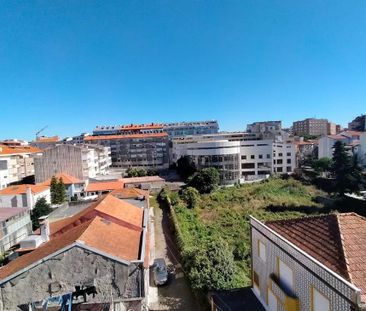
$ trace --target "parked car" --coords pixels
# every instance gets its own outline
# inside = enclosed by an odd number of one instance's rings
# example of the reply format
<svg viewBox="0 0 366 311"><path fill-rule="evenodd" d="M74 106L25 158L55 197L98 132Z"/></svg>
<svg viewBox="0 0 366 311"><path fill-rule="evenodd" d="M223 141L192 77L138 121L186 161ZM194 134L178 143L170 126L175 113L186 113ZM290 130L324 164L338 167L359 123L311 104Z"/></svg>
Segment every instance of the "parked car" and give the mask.
<svg viewBox="0 0 366 311"><path fill-rule="evenodd" d="M168 280L168 272L166 263L164 259L162 258L156 258L154 261L153 268L153 272L154 282L156 286L160 286L166 284Z"/></svg>

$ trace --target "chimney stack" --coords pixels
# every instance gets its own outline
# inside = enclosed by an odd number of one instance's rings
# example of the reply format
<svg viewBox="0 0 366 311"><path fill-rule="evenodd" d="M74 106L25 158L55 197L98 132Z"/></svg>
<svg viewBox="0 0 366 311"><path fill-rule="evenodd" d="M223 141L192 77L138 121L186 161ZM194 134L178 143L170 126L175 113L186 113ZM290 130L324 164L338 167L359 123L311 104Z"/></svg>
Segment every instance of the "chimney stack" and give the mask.
<svg viewBox="0 0 366 311"><path fill-rule="evenodd" d="M44 242L48 242L49 241L50 231L48 216L47 214L46 216L42 216L38 218L38 219L40 223L40 230L41 236Z"/></svg>

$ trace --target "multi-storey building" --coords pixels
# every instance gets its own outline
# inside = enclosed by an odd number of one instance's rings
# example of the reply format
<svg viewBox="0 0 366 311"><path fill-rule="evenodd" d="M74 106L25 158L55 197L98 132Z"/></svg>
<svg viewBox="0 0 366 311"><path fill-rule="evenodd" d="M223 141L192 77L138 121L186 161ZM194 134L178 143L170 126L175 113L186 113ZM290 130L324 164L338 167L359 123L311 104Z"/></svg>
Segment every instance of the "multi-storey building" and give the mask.
<svg viewBox="0 0 366 311"><path fill-rule="evenodd" d="M77 179L84 180L90 178L94 178L98 175L104 175L108 173L108 168L111 164L110 153L110 148L97 145L74 145L63 144L43 150L41 155L36 156L34 161L35 169L35 181L39 183L43 182L55 175L59 173L66 173L77 178Z"/></svg>
<svg viewBox="0 0 366 311"><path fill-rule="evenodd" d="M22 181L23 178L28 177L34 175L34 156L38 153L42 151L37 148L29 146L14 146L0 145L0 189L6 188L9 184L17 182Z"/></svg>
<svg viewBox="0 0 366 311"><path fill-rule="evenodd" d="M85 142L85 137L90 136L90 134L88 133L83 133L79 135L71 137L67 137L63 139L63 143L68 144L84 144Z"/></svg>
<svg viewBox="0 0 366 311"><path fill-rule="evenodd" d="M258 299L266 309L271 311L290 310L296 311L355 310L365 310L366 304L366 265L364 259L366 255L366 233L364 229L366 225L366 219L353 213L346 214L332 214L328 215L276 221L263 222L251 217L251 235L252 289Z"/></svg>
<svg viewBox="0 0 366 311"><path fill-rule="evenodd" d="M366 115L362 115L357 117L354 120L348 124L348 128L349 130L358 131L366 131Z"/></svg>
<svg viewBox="0 0 366 311"><path fill-rule="evenodd" d="M46 136L40 136L36 138L36 140L31 142L30 144L35 147L42 149L44 149L56 146L58 144L62 143L59 137L57 136L48 137Z"/></svg>
<svg viewBox="0 0 366 311"><path fill-rule="evenodd" d="M169 134L169 138L173 138L182 136L193 135L216 134L217 134L219 130L219 126L216 120L210 121L201 121L185 122L163 123L163 130Z"/></svg>
<svg viewBox="0 0 366 311"><path fill-rule="evenodd" d="M265 121L261 122L256 122L247 125L247 132L252 133L261 133L263 138L265 139L276 138L277 136L281 136L282 132L282 122L280 121Z"/></svg>
<svg viewBox="0 0 366 311"><path fill-rule="evenodd" d="M328 133L328 121L327 119L323 119L307 118L307 119L300 121L293 122L293 126L292 130L294 135L307 135L316 136L327 135Z"/></svg>
<svg viewBox="0 0 366 311"><path fill-rule="evenodd" d="M97 127L93 132L93 136L84 137L86 142L94 144L94 143L110 147L111 151L112 166L126 169L130 167L138 167L162 169L167 169L169 165L169 144L168 135L163 129L163 125L153 124L101 127Z"/></svg>
<svg viewBox="0 0 366 311"><path fill-rule="evenodd" d="M277 174L292 173L296 167L296 151L294 143L275 142L271 139L265 140L261 140L257 134L249 133L222 133L215 135L206 135L174 139L172 143L171 161L175 164L180 157L187 155L191 157L198 168L207 167L215 167L219 170L222 184L232 184L239 180L253 180L266 177L271 174Z"/></svg>

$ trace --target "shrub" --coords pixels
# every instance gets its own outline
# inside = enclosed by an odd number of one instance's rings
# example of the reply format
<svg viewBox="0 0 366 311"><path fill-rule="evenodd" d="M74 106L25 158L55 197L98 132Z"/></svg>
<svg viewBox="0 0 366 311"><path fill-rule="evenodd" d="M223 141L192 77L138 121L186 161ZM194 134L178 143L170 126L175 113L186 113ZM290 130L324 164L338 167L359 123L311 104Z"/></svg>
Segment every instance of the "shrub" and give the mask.
<svg viewBox="0 0 366 311"><path fill-rule="evenodd" d="M186 203L188 208L192 208L196 207L197 203L199 202L200 198L198 190L192 187L188 187L182 191L181 197L185 203Z"/></svg>
<svg viewBox="0 0 366 311"><path fill-rule="evenodd" d="M218 187L220 180L219 173L217 169L212 167L208 168L205 168L195 174L192 178L188 183L188 186L191 187L195 188L201 193L209 193L216 189Z"/></svg>

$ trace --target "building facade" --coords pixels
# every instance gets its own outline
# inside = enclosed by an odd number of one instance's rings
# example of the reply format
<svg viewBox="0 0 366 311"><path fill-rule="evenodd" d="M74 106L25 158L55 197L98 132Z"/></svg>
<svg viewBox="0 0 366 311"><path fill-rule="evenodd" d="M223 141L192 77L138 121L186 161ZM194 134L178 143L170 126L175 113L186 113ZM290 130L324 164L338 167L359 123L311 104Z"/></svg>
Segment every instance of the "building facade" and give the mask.
<svg viewBox="0 0 366 311"><path fill-rule="evenodd" d="M111 151L112 166L126 169L132 167L154 168L160 170L169 168L169 143L168 134L163 131L163 126L158 124L129 125L114 127L97 127L93 132L93 136L86 137L85 141L92 144L98 144L109 147Z"/></svg>
<svg viewBox="0 0 366 311"><path fill-rule="evenodd" d="M110 148L96 145L74 145L62 144L54 147L43 150L41 155L36 156L34 161L35 169L35 179L36 183L41 183L59 173L66 173L77 178L77 179L84 180L90 178L94 178L98 175L103 175L108 173L108 168L111 164L110 153Z"/></svg>
<svg viewBox="0 0 366 311"><path fill-rule="evenodd" d="M307 119L300 121L293 122L293 128L292 130L294 135L300 135L298 136L304 135L319 136L328 134L328 121L327 119L323 119L307 118Z"/></svg>
<svg viewBox="0 0 366 311"><path fill-rule="evenodd" d="M42 151L40 149L28 146L14 146L0 145L0 190L6 188L9 184L22 181L25 178L34 175L34 157Z"/></svg>
<svg viewBox="0 0 366 311"><path fill-rule="evenodd" d="M261 303L270 311L290 311L361 310L365 309L365 279L361 276L366 272L366 267L361 257L364 252L364 234L361 227L365 225L366 220L355 214L331 214L324 216L319 216L263 223L252 217L251 222L252 268L252 289Z"/></svg>
<svg viewBox="0 0 366 311"><path fill-rule="evenodd" d="M12 247L18 243L27 236L32 233L32 224L30 216L30 210L26 208L16 208L12 207L10 208L6 208L2 207L0 210L0 254L3 255Z"/></svg>
<svg viewBox="0 0 366 311"><path fill-rule="evenodd" d="M168 134L170 139L177 137L192 135L216 134L217 134L219 130L219 123L215 120L211 121L200 121L186 122L164 123L163 126L163 130Z"/></svg>
<svg viewBox="0 0 366 311"><path fill-rule="evenodd" d="M219 170L222 184L232 184L238 181L255 180L265 178L272 174L279 174L292 173L296 167L296 149L294 143L275 142L271 139L261 140L257 134L249 133L227 133L215 135L204 135L200 136L175 139L172 142L172 162L176 163L179 158L187 155L191 157L198 168L209 167L215 167Z"/></svg>
<svg viewBox="0 0 366 311"><path fill-rule="evenodd" d="M264 121L262 122L256 122L247 125L247 132L252 133L261 133L263 138L266 139L273 139L277 137L282 135L282 122L280 121Z"/></svg>

